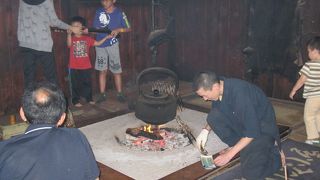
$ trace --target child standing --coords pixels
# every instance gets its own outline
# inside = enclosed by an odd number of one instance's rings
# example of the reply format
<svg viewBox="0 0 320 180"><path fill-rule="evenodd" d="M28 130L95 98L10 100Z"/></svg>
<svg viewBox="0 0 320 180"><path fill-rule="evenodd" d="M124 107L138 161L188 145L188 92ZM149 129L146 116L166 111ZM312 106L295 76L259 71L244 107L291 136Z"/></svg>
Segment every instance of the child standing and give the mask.
<svg viewBox="0 0 320 180"><path fill-rule="evenodd" d="M103 37L100 41L96 41L92 38L88 36L83 35L81 31L74 32L72 37L72 31L68 30L67 43L68 47L70 48L69 65L71 81L72 93L72 104L77 107L81 107L82 105L79 100L80 100L80 96L84 97L89 104L95 104L92 98L91 74L92 66L90 60L89 54L89 50L91 46L98 46L100 45L109 38L112 36L107 36ZM86 20L82 17L78 16L74 16L71 21L71 27L79 27L79 29L84 28L86 24Z"/></svg>
<svg viewBox="0 0 320 180"><path fill-rule="evenodd" d="M304 111L304 120L306 128L307 135L307 139L305 142L308 144L316 145L320 145L319 135L320 131L320 37L316 37L311 39L307 44L308 55L311 61L305 63L305 64L300 71L300 77L294 86L290 93L289 97L292 99L298 89L299 89L304 85L303 97L306 98L305 106Z"/></svg>
<svg viewBox="0 0 320 180"><path fill-rule="evenodd" d="M112 38L108 40L98 47L96 47L96 58L95 69L99 71L99 82L100 94L96 102L99 103L106 100L106 94L105 92L106 88L107 70L109 69L114 75L115 84L117 92L117 100L121 102L125 102L125 97L122 91L122 79L121 75L122 71L120 60L119 43L117 36L120 33L127 32L131 31L130 25L124 12L117 8L114 4L117 0L101 0L102 8L99 8L96 12L94 20L94 27L99 29L108 28L112 31L111 34ZM106 34L97 34L96 40L102 39Z"/></svg>

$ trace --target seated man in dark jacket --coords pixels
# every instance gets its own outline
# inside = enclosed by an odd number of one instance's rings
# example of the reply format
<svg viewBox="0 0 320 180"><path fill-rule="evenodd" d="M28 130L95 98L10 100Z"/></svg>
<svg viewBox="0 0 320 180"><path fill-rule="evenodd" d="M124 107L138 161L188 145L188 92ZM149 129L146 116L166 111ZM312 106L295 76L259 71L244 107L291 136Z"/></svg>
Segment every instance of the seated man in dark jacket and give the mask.
<svg viewBox="0 0 320 180"><path fill-rule="evenodd" d="M201 132L197 139L198 148L205 145L209 133L211 129L215 132L222 141L229 145L229 148L221 152L213 161L218 166L222 166L229 162L236 154L240 153L240 158L242 174L247 180L251 179L255 180L264 178L271 175L280 169L280 157L279 148L275 144L280 144L279 134L275 119L275 114L272 105L261 89L245 81L238 79L218 77L214 72L201 72L195 77L193 87L196 93L204 99L212 101L212 108L207 118L208 124Z"/></svg>
<svg viewBox="0 0 320 180"><path fill-rule="evenodd" d="M0 142L0 179L19 179L30 180L41 179L68 180L72 179L83 180L98 179L99 175L99 170L90 146L86 138L78 129L72 128L60 128L65 119L66 102L63 93L54 85L50 83L40 83L29 86L25 91L22 100L22 106L20 110L20 114L23 120L28 121L30 124L26 131L23 135L15 136L8 140Z"/></svg>

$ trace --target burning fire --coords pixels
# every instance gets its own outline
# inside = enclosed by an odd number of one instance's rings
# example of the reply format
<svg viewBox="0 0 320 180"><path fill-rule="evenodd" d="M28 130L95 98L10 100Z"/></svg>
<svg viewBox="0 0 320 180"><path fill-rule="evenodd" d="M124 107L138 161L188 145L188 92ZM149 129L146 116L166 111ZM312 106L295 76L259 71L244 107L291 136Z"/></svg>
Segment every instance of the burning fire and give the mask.
<svg viewBox="0 0 320 180"><path fill-rule="evenodd" d="M153 133L153 129L151 124L146 124L148 125L143 126L143 131L151 133Z"/></svg>
<svg viewBox="0 0 320 180"><path fill-rule="evenodd" d="M163 125L156 125L146 124L148 125L144 125L141 129L142 130L149 133L155 133L161 129L161 128L165 126Z"/></svg>
<svg viewBox="0 0 320 180"><path fill-rule="evenodd" d="M127 146L131 148L139 150L156 151L163 151L167 149L173 149L186 146L190 144L189 139L181 132L177 130L170 128L164 128L165 125L156 125L146 124L146 125L138 127L139 128L128 128L126 131L126 139L124 143Z"/></svg>

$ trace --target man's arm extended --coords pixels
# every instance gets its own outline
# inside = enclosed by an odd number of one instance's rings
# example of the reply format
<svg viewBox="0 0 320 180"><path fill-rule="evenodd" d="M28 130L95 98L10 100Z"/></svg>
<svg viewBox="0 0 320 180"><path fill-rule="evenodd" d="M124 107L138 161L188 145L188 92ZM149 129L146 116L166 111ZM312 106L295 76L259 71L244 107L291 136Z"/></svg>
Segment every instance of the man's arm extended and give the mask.
<svg viewBox="0 0 320 180"><path fill-rule="evenodd" d="M226 151L218 156L218 157L213 160L214 164L218 166L222 166L226 164L238 153L249 144L252 142L253 138L243 137L234 145L236 146L231 147Z"/></svg>

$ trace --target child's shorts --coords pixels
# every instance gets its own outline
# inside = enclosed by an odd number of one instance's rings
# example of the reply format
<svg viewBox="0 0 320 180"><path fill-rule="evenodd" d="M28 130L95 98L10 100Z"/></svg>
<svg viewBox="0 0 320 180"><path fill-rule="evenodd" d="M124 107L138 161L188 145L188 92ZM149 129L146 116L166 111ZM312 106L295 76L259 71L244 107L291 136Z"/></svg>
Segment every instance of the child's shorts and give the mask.
<svg viewBox="0 0 320 180"><path fill-rule="evenodd" d="M99 71L107 70L108 69L113 73L121 73L122 71L120 60L119 43L116 43L111 46L103 47L95 47L96 51L96 56L95 69Z"/></svg>

